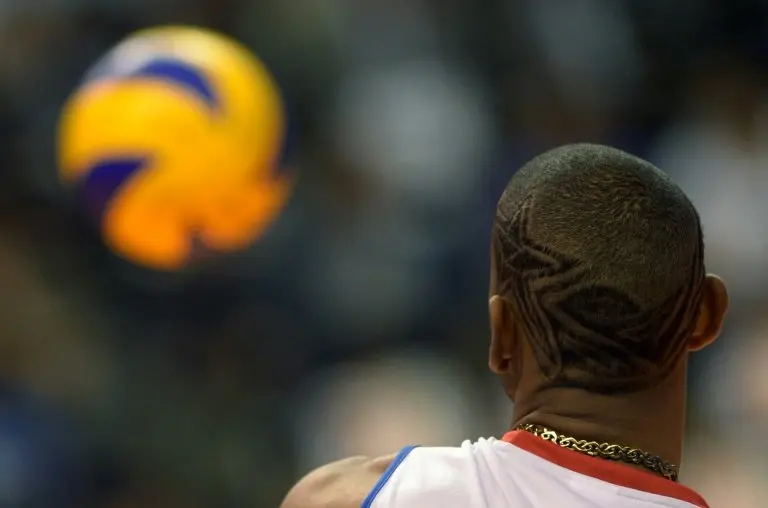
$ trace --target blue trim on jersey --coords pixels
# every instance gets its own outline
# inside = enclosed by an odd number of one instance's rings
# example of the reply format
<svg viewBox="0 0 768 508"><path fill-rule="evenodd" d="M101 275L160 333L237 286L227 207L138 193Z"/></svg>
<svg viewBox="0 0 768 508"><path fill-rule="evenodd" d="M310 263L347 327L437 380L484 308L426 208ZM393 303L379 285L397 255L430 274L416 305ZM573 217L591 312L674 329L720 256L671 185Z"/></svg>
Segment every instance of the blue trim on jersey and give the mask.
<svg viewBox="0 0 768 508"><path fill-rule="evenodd" d="M378 480L371 491L366 497L363 502L361 508L371 508L374 501L380 492L397 469L412 451L419 446L410 445L405 447L400 450L392 462Z"/></svg>

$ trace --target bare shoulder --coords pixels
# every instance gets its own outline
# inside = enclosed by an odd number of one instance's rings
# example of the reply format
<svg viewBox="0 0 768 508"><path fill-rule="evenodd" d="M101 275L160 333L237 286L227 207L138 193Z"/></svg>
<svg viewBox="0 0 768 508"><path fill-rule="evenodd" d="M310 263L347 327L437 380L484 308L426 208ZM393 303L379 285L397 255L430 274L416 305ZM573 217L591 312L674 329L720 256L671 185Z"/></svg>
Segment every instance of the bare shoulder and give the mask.
<svg viewBox="0 0 768 508"><path fill-rule="evenodd" d="M365 498L394 459L395 455L376 458L354 457L335 462L321 467L309 473L292 488L282 503L280 508L360 508Z"/></svg>

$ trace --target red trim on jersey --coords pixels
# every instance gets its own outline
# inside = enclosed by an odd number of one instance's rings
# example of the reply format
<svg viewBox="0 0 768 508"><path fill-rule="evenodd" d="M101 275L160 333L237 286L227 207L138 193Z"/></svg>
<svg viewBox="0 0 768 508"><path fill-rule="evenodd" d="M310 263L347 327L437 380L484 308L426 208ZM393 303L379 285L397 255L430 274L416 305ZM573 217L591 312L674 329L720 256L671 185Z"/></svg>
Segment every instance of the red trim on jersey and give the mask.
<svg viewBox="0 0 768 508"><path fill-rule="evenodd" d="M666 479L652 473L633 468L623 464L593 457L563 448L551 442L544 440L524 431L511 431L503 436L502 440L567 469L616 485L680 500L687 502L702 508L709 508L704 499L692 489Z"/></svg>

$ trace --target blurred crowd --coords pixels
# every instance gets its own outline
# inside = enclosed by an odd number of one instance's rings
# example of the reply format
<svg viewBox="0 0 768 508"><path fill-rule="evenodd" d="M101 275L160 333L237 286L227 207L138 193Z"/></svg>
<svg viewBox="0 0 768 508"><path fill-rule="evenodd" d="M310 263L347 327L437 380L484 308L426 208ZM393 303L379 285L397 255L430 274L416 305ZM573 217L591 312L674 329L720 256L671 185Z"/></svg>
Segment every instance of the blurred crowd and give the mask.
<svg viewBox="0 0 768 508"><path fill-rule="evenodd" d="M762 310L768 303L768 222L768 101L768 4L759 0L302 0L6 0L0 3L0 296L0 508L181 508L274 507L295 478L317 464L347 455L389 453L408 443L457 444L464 438L503 434L510 422L511 406L485 370L489 227L496 201L515 168L539 151L569 141L609 143L655 161L684 187L700 210L705 230L708 268L727 278L733 306L724 338L693 361L690 436L683 471L684 480L701 490L714 508L764 508L768 442L768 322ZM245 253L220 260L193 274L146 273L110 256L56 181L53 144L57 110L87 67L107 48L133 29L172 22L202 25L230 33L255 50L273 68L287 99L299 143L289 162L302 178L288 210L263 241Z"/></svg>

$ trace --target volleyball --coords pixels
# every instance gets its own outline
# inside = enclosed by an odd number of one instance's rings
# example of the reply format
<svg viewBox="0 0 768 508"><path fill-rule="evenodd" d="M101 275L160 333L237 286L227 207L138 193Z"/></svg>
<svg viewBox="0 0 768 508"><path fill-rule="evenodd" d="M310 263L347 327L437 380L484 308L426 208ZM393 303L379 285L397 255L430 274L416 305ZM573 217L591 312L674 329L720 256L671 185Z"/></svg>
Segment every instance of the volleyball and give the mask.
<svg viewBox="0 0 768 508"><path fill-rule="evenodd" d="M88 216L95 221L106 244L118 255L138 265L161 270L177 270L190 265L199 251L229 253L246 249L263 235L285 207L293 187L293 175L282 167L287 121L283 100L271 73L257 57L231 38L203 29L188 27L160 27L137 32L114 47L92 67L62 109L58 133L58 164L60 180L73 191Z"/></svg>

